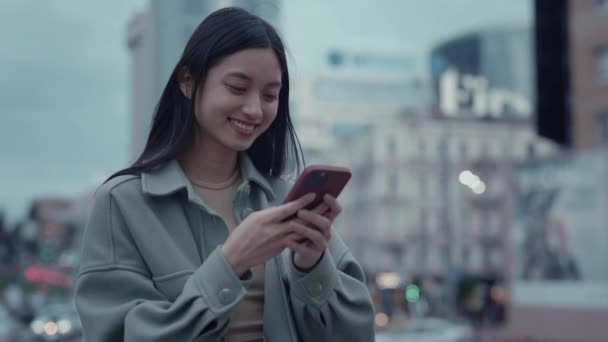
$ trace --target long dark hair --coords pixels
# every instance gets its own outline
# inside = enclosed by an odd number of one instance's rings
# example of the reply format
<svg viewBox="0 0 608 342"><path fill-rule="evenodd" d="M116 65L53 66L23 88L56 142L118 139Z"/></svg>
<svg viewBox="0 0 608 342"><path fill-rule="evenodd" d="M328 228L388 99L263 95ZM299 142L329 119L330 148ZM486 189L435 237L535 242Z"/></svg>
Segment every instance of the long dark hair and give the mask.
<svg viewBox="0 0 608 342"><path fill-rule="evenodd" d="M170 160L180 157L194 142L196 123L194 111L198 88L207 77L208 70L219 63L225 57L247 48L273 48L282 70L281 88L278 97L277 115L270 127L256 139L247 152L259 172L268 176L279 176L287 172L286 165L294 161L299 172L303 164L302 151L290 117L289 106L289 77L284 45L276 30L267 22L241 8L229 7L218 10L211 14L196 28L185 47L182 55L171 75L157 105L150 132L144 150L137 160L129 167L113 174L109 179L126 174L138 174L152 169ZM185 69L194 79L193 96L191 100L184 96L179 86L179 76Z"/></svg>

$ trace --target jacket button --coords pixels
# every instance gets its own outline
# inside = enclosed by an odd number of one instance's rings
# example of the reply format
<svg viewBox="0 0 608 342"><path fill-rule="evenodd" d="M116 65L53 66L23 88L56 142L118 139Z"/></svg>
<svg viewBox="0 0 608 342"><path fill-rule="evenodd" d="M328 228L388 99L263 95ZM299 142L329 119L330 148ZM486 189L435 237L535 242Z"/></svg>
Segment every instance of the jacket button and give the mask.
<svg viewBox="0 0 608 342"><path fill-rule="evenodd" d="M219 297L220 301L223 305L227 305L232 303L235 299L235 296L232 290L225 288L226 289L222 289L219 293Z"/></svg>
<svg viewBox="0 0 608 342"><path fill-rule="evenodd" d="M319 297L321 294L323 290L323 285L319 282L315 281L307 284L306 289L310 296L315 297Z"/></svg>
<svg viewBox="0 0 608 342"><path fill-rule="evenodd" d="M242 220L246 219L252 212L253 214L253 209L248 207L242 210L241 213Z"/></svg>

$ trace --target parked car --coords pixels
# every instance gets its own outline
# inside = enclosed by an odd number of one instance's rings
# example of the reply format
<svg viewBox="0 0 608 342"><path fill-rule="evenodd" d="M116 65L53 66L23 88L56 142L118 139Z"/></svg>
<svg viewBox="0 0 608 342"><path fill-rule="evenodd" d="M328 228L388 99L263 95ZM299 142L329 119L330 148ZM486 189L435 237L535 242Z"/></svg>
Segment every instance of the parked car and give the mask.
<svg viewBox="0 0 608 342"><path fill-rule="evenodd" d="M30 329L39 341L60 341L69 340L82 335L82 327L74 304L69 302L65 303L60 302L58 303L49 304L40 310L30 324Z"/></svg>

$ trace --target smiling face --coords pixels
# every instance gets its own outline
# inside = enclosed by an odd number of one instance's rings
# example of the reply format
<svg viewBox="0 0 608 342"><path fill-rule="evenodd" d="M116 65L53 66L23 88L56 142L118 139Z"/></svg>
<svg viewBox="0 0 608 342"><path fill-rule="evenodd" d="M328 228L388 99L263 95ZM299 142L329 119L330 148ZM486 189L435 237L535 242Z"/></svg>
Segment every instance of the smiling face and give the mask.
<svg viewBox="0 0 608 342"><path fill-rule="evenodd" d="M205 80L196 97L195 113L198 126L197 135L198 141L207 151L210 147L221 152L228 150L237 152L247 150L253 143L272 123L276 116L279 102L278 97L281 85L281 68L278 60L273 50L269 48L256 48L243 50L226 57L218 64L210 69Z"/></svg>

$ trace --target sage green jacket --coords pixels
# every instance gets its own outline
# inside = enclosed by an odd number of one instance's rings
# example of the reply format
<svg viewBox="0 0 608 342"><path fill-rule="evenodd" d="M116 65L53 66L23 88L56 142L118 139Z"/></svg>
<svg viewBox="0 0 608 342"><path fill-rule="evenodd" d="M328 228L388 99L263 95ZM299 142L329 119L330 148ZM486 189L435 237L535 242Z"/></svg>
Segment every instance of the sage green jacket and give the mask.
<svg viewBox="0 0 608 342"><path fill-rule="evenodd" d="M152 171L136 176L119 176L107 182L98 189L84 237L81 267L76 285L75 299L84 331L85 341L198 341L202 342L223 341L227 324L236 305L244 297L251 282L251 272L239 279L225 259L219 247L227 239L229 232L224 222L213 210L206 206L195 192L176 160ZM374 341L374 312L362 270L338 235L333 231L328 248L317 265L309 273L301 273L293 266L290 251L286 250L266 263L264 317L264 334L268 342L312 341L350 341ZM238 157L243 181L235 196L234 214L238 224L253 211L280 204L291 184L279 178L266 178L258 172L249 158L243 153Z"/></svg>

